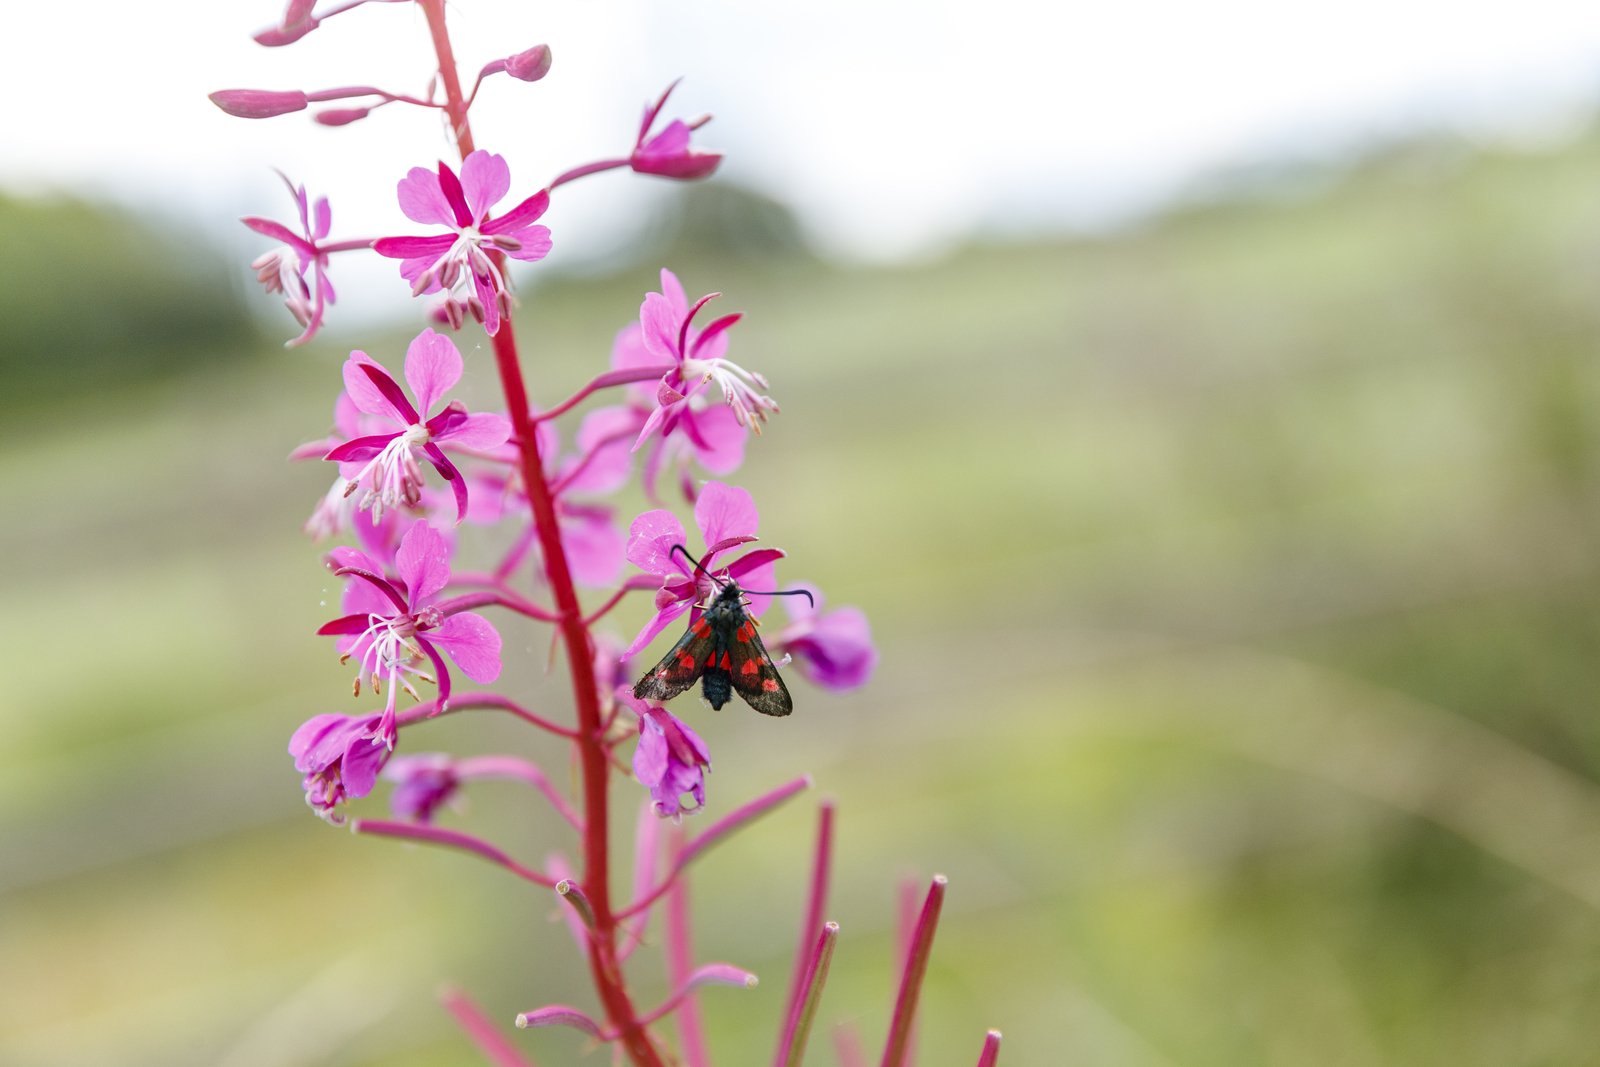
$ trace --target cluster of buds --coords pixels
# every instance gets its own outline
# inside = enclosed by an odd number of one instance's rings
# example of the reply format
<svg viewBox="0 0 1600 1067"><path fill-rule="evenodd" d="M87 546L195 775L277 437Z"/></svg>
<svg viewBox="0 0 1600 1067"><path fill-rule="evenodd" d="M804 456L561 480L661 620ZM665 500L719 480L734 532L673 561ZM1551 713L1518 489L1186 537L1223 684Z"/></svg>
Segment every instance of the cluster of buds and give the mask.
<svg viewBox="0 0 1600 1067"><path fill-rule="evenodd" d="M757 711L786 716L792 705L778 671L792 667L821 690L849 691L870 681L878 656L865 615L854 607L825 610L820 589L807 583L778 584L786 552L759 544L760 512L747 489L691 475L695 466L724 479L741 466L749 436L779 410L765 378L728 358L738 314L695 322L716 292L691 303L671 270L616 336L608 367L569 398L542 411L531 403L514 338L511 262L537 263L552 247L544 216L554 190L587 175L621 167L678 181L708 177L722 157L690 142L709 116L655 127L676 82L647 107L630 154L574 167L494 215L515 184L505 159L474 147L468 112L485 80L499 74L535 83L551 72L551 50L542 44L484 65L469 93L457 77L442 0L417 0L437 52L438 72L416 97L362 86L313 91L222 90L211 97L228 114L260 119L339 99L366 102L313 115L322 125L345 126L392 102L440 110L461 155L459 169L441 160L412 168L395 186L400 211L433 233L329 242L332 208L289 182L300 229L249 216L248 227L281 243L252 264L268 292L283 294L305 341L316 334L335 295L327 277L332 254L366 249L395 260L414 297L433 296L432 321L458 331L477 321L494 349L506 410L473 412L449 395L465 373L462 354L449 336L424 328L406 349L402 379L361 350L345 360L332 434L297 448L290 458L333 462L339 473L305 525L312 537L351 539L328 550L325 564L342 583L340 613L318 630L355 671L352 699L377 698L378 706L311 716L288 744L311 808L324 819L366 834L459 849L553 893L596 986L603 1019L557 1004L519 1014L518 1027L573 1026L642 1067L710 1067L697 1007L701 988L755 985L755 975L727 963L695 964L686 895L690 866L713 846L809 787L809 776L778 786L689 837L684 822L707 808L712 760L708 744L663 702L699 681L715 707L737 690ZM558 846L541 869L521 863L493 842L450 825L459 802L482 779L523 781L556 811L582 863L578 871ZM775 1063L798 1067L817 1011L839 927L826 919L834 807L825 800L789 995L779 1024ZM537 764L513 755L403 751L407 729L462 710L497 710L572 746L578 790L568 797ZM488 613L507 611L550 626L572 673L573 722L495 691L505 647ZM910 1067L918 999L945 886L937 875L914 922L905 924L900 983L883 1064ZM632 899L614 902L608 882L609 775L629 775L639 786ZM650 1011L635 1008L620 964L642 944L653 912L660 913L672 995ZM701 538L692 544L678 515L663 505L623 523L609 498L630 482L641 450L640 481L654 504L659 474L672 469ZM493 1063L525 1063L505 1034L461 991L442 1000ZM318 12L308 0L291 0L282 21L255 37L269 48L292 43L362 0ZM456 560L460 523L509 526L501 555L478 569ZM607 616L633 592L651 592L655 611L630 641L605 632ZM678 619L689 627L672 654L641 678L635 657ZM383 782L391 782L391 818L348 818L347 809ZM588 408L565 448L559 421L599 392L622 389L621 403ZM862 1062L854 1032L842 1028L838 1052L847 1067ZM783 598L789 624L756 631L776 599ZM999 1034L991 1033L979 1063L994 1064ZM659 1024L676 1021L677 1054ZM452 671L478 688L455 686Z"/></svg>

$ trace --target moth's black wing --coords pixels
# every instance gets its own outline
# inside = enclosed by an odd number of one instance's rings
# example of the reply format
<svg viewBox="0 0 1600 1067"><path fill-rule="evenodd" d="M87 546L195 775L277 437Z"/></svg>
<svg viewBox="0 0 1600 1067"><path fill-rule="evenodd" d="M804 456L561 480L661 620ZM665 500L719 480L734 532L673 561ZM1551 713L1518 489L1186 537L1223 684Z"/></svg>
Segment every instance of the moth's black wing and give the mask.
<svg viewBox="0 0 1600 1067"><path fill-rule="evenodd" d="M728 666L734 688L749 705L759 712L773 716L788 716L793 710L792 699L776 667L764 647L753 621L746 618L736 630Z"/></svg>
<svg viewBox="0 0 1600 1067"><path fill-rule="evenodd" d="M713 631L707 620L703 617L690 627L670 652L635 685L633 692L635 698L666 701L688 689L699 679L707 666L714 650Z"/></svg>

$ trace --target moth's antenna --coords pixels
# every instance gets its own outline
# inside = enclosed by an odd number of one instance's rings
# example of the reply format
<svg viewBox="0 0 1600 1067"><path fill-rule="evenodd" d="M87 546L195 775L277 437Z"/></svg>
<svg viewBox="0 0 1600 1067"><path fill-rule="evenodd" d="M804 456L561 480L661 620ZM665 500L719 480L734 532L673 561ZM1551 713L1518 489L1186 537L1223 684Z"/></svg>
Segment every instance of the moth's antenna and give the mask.
<svg viewBox="0 0 1600 1067"><path fill-rule="evenodd" d="M674 544L669 552L669 560L674 552L682 552L685 557L692 563L698 571L704 574L707 578L721 585L720 581L713 575L680 544Z"/></svg>
<svg viewBox="0 0 1600 1067"><path fill-rule="evenodd" d="M749 590L741 588L741 592L748 596L758 595L773 596L796 595L805 595L813 608L815 607L814 599L809 591L804 589L799 589L784 591L776 591L768 592Z"/></svg>

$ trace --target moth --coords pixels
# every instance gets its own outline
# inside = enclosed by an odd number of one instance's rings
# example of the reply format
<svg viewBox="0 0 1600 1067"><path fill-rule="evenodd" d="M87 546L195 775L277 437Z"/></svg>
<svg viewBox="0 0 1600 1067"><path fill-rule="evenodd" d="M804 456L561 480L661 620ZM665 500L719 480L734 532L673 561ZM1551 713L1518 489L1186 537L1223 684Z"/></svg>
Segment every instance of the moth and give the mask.
<svg viewBox="0 0 1600 1067"><path fill-rule="evenodd" d="M715 597L669 653L634 686L634 698L665 701L691 688L696 680L701 680L703 696L715 711L729 702L735 690L753 709L770 716L787 716L793 711L792 699L757 631L756 620L746 612L748 594L733 579L715 579L681 546L673 546L720 586ZM803 589L757 595L806 595L809 601L812 595Z"/></svg>

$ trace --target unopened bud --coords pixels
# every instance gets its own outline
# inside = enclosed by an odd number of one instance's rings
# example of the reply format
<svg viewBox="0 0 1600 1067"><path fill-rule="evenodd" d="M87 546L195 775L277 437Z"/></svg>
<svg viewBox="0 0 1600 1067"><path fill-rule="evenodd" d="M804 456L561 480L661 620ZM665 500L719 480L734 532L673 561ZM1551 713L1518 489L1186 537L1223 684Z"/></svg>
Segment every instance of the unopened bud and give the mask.
<svg viewBox="0 0 1600 1067"><path fill-rule="evenodd" d="M549 46L545 44L540 44L510 57L505 62L505 71L513 77L528 82L540 80L550 71L552 56Z"/></svg>
<svg viewBox="0 0 1600 1067"><path fill-rule="evenodd" d="M235 89L218 91L208 95L210 100L227 113L238 117L255 119L271 117L302 110L307 107L307 95L300 91L275 92L262 90Z"/></svg>
<svg viewBox="0 0 1600 1067"><path fill-rule="evenodd" d="M350 109L329 109L316 113L313 117L316 122L323 125L335 127L346 125L364 118L369 114L370 108L352 108Z"/></svg>

